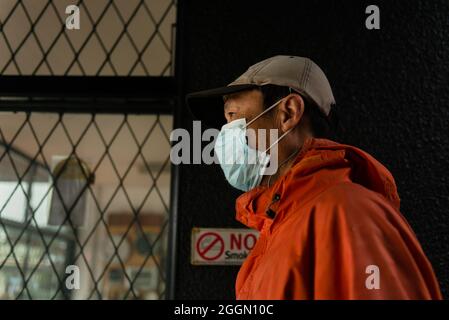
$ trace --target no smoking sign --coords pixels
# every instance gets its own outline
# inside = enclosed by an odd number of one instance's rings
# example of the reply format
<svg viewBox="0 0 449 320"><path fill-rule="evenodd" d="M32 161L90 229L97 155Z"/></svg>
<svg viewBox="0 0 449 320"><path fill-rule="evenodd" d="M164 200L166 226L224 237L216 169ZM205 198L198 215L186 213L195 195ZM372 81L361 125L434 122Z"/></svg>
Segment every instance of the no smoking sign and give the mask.
<svg viewBox="0 0 449 320"><path fill-rule="evenodd" d="M247 229L232 229L196 228L192 228L191 251L191 263L195 265L238 265L242 264L256 243L258 236L258 231Z"/></svg>

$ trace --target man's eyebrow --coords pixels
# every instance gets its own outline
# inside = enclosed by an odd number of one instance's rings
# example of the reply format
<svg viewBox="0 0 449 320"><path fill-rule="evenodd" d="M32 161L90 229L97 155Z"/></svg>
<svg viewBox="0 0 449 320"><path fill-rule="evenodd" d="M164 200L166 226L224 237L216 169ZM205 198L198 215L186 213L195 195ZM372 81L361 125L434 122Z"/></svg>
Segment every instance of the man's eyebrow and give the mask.
<svg viewBox="0 0 449 320"><path fill-rule="evenodd" d="M229 102L228 104L225 100L224 105L224 111L227 111L229 108Z"/></svg>
<svg viewBox="0 0 449 320"><path fill-rule="evenodd" d="M224 95L223 98L224 106L224 110L228 109L229 107L229 100L228 102L229 98L229 95Z"/></svg>
<svg viewBox="0 0 449 320"><path fill-rule="evenodd" d="M234 96L232 95L234 94L226 94L228 95L223 95L224 107L224 111L227 111L230 107L231 109L230 103ZM237 106L234 105L233 107L238 109L239 108L238 104Z"/></svg>

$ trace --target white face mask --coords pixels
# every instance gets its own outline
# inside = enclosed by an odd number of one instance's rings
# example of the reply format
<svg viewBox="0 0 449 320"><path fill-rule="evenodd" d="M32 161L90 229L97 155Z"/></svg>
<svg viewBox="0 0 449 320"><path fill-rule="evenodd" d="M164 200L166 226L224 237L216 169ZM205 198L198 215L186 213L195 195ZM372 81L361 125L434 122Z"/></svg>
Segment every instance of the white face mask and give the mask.
<svg viewBox="0 0 449 320"><path fill-rule="evenodd" d="M270 156L267 152L282 139L286 135L293 129L288 130L264 151L260 151L251 147L247 143L247 127L264 114L268 112L280 103L281 99L247 123L245 119L241 118L224 125L221 129L216 139L214 148L217 158L228 182L234 187L243 191L248 191L259 185L266 170L270 162Z"/></svg>

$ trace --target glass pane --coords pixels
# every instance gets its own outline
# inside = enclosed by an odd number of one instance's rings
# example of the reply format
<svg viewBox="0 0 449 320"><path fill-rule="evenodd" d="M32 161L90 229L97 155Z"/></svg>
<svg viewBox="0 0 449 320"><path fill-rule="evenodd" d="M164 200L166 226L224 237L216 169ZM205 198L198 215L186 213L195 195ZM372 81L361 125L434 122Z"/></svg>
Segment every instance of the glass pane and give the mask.
<svg viewBox="0 0 449 320"><path fill-rule="evenodd" d="M1 0L0 5L0 71L0 75L62 75L77 76L82 75L95 76L173 76L172 63L174 29L176 18L176 3L172 0L106 0L84 1L77 7L73 0L35 0L31 1L19 0Z"/></svg>
<svg viewBox="0 0 449 320"><path fill-rule="evenodd" d="M0 273L0 297L6 299L158 299L164 297L165 265L170 182L170 143L167 132L172 128L172 116L154 114L150 115L64 114L61 119L58 114L34 113L24 120L23 113L4 113L0 113L0 125L4 139L0 145Z"/></svg>

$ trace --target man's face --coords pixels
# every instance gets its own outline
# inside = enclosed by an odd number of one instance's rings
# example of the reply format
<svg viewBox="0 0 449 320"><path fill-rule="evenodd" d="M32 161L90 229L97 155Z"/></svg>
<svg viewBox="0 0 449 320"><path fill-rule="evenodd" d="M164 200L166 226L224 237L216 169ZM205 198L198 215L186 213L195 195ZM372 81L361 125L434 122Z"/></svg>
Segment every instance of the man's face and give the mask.
<svg viewBox="0 0 449 320"><path fill-rule="evenodd" d="M240 92L229 95L225 97L224 110L225 117L228 123L241 118L245 118L247 123L255 118L264 111L263 100L263 95L259 90L255 89ZM274 121L275 110L271 110L263 115L248 126L247 129L254 129L257 137L261 128L267 130L276 128ZM266 149L269 145L269 141L270 132L266 131L265 135L267 139L265 146L267 147L260 149ZM254 143L250 138L248 142L252 148L257 148L257 139Z"/></svg>

